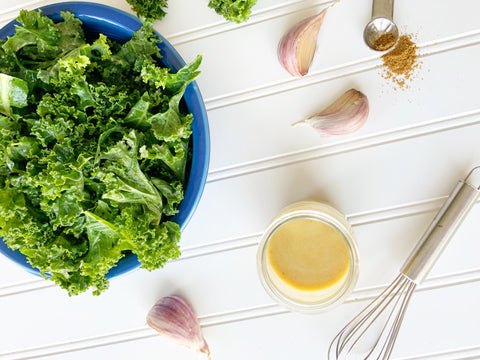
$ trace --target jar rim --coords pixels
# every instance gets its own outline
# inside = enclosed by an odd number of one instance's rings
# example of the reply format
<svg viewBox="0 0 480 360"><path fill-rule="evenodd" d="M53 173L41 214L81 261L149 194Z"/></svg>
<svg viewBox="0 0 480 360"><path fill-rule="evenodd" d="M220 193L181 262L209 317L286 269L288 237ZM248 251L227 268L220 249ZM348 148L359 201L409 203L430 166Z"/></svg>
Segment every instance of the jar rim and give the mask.
<svg viewBox="0 0 480 360"><path fill-rule="evenodd" d="M358 248L353 231L345 216L333 207L327 204L308 201L294 203L283 209L271 222L264 232L258 247L257 256L257 268L259 277L262 285L271 298L281 305L293 311L303 313L316 313L329 310L342 303L349 296L356 284L358 278L359 268L359 259ZM348 250L350 262L349 270L343 283L339 289L332 295L317 301L303 301L289 296L280 290L273 282L267 269L267 249L269 242L273 235L279 228L292 221L301 219L310 219L319 221L333 228L341 237L344 241ZM300 208L288 211L288 208L294 208L296 206ZM315 207L320 207L317 209L311 209Z"/></svg>

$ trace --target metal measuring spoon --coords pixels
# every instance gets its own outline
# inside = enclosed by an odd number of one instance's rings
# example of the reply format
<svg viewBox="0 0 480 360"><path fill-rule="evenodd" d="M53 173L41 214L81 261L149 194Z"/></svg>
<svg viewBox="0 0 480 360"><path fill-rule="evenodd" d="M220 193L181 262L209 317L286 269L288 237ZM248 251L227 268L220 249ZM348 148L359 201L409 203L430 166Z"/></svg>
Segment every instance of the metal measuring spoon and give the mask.
<svg viewBox="0 0 480 360"><path fill-rule="evenodd" d="M393 46L397 42L399 35L398 29L396 25L393 21L393 16L394 0L373 0L372 15L371 21L366 26L364 32L364 41L371 49L379 51L387 50Z"/></svg>

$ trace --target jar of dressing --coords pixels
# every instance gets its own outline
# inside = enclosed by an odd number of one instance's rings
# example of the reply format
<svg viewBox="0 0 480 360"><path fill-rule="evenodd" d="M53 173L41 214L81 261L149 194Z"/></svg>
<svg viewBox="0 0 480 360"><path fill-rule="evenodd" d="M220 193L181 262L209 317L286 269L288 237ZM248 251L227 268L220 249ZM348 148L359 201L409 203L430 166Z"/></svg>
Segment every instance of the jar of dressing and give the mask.
<svg viewBox="0 0 480 360"><path fill-rule="evenodd" d="M350 225L343 214L328 204L311 201L300 201L289 205L280 211L275 217L265 231L259 245L257 256L257 267L261 283L272 298L282 305L296 312L309 313L324 311L342 303L352 291L358 278L358 266L359 260L358 249L354 235Z"/></svg>

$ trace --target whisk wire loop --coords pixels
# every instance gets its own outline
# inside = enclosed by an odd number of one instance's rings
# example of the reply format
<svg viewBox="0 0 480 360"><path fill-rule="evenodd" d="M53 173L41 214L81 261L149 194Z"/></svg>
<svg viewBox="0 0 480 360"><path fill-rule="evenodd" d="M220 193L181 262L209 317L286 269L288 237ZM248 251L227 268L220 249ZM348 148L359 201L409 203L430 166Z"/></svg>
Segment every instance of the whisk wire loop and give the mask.
<svg viewBox="0 0 480 360"><path fill-rule="evenodd" d="M400 288L395 287L388 293L384 299L386 301L384 306L376 308L377 313L368 326L369 327L382 315L385 309L387 309L393 302L393 308L388 317L375 343L368 354L363 358L365 359L374 358L377 351L378 353L377 359L384 359L384 354L388 353L389 349L389 340L394 333L393 329L398 322L398 315L396 312L397 307L402 303L402 297L404 288L407 284L400 282L397 283ZM397 293L402 295L396 297ZM398 281L401 281L400 275ZM381 348L378 347L383 344ZM363 333L359 336L362 337Z"/></svg>
<svg viewBox="0 0 480 360"><path fill-rule="evenodd" d="M363 310L348 324L341 330L331 344L328 353L328 359L348 359L360 340L370 328L379 318L385 310L393 304L393 310L382 329L380 334L375 343L367 354L363 359L387 359L392 351L394 341L398 333L403 318L403 314L410 298L416 285L402 274L398 274L400 275L371 303ZM383 344L381 348L378 347Z"/></svg>
<svg viewBox="0 0 480 360"><path fill-rule="evenodd" d="M372 302L366 307L350 322L341 330L332 342L329 349L329 359L339 359L339 355L343 352L351 340L358 328L360 328L376 310L387 298L387 294L392 291L392 288L396 287L397 283L401 280L399 275L389 287L388 287ZM345 352L349 353L351 349L355 344L355 343ZM335 350L335 357L332 357L333 350ZM362 334L367 330L365 329Z"/></svg>
<svg viewBox="0 0 480 360"><path fill-rule="evenodd" d="M344 345L340 347L340 352L344 351L348 343L351 346L344 353L349 354L361 338L373 324L382 313L376 311L386 302L385 307L389 305L391 299L389 296L391 289L397 285L397 280L392 285L385 290L375 301L371 303L371 306L366 308L365 315L361 318L361 312L359 321L355 323L352 321L351 325L351 329L346 330L346 340L339 339ZM376 315L367 323L367 322L375 313ZM359 330L363 329L359 335L357 335L357 331L361 331ZM376 347L377 343L373 346ZM364 327L365 323L367 325ZM390 298L390 301L387 300Z"/></svg>
<svg viewBox="0 0 480 360"><path fill-rule="evenodd" d="M386 339L386 341L381 353L384 357L378 357L378 359L386 360L389 359L394 347L395 341L399 332L407 307L416 285L417 284L406 278L404 285L406 285L402 287L401 293L395 305L394 310L391 314L387 323L384 328L387 328L391 317L395 312L396 314L393 324ZM397 305L401 306L397 310ZM403 273L401 276L404 277Z"/></svg>

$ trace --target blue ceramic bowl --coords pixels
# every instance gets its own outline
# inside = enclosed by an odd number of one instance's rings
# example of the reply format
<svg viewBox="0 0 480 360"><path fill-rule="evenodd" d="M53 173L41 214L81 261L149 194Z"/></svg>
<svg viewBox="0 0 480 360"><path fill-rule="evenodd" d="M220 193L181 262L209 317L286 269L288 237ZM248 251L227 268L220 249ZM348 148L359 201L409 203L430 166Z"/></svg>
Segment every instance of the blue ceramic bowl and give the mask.
<svg viewBox="0 0 480 360"><path fill-rule="evenodd" d="M193 148L189 175L184 198L179 207L179 211L173 219L183 231L192 216L200 200L206 180L209 165L210 141L207 114L201 94L196 82L192 82L187 88L184 95L184 99L189 112L193 114L192 132ZM83 22L84 31L88 34L95 34L102 33L113 40L120 42L124 42L130 39L134 31L138 30L142 25L141 21L136 17L118 9L104 5L86 2L65 2L45 6L40 8L44 14L56 21L61 21L60 11L70 11ZM164 66L177 71L186 64L171 44L160 35L156 34L162 41L159 46L162 57L160 61ZM40 275L38 270L31 267L24 255L19 252L9 249L4 242L0 240L0 252L32 274ZM135 254L129 254L121 260L106 276L110 278L123 274L139 267L140 265ZM15 33L15 25L19 23L14 20L0 30L0 39L5 39Z"/></svg>

